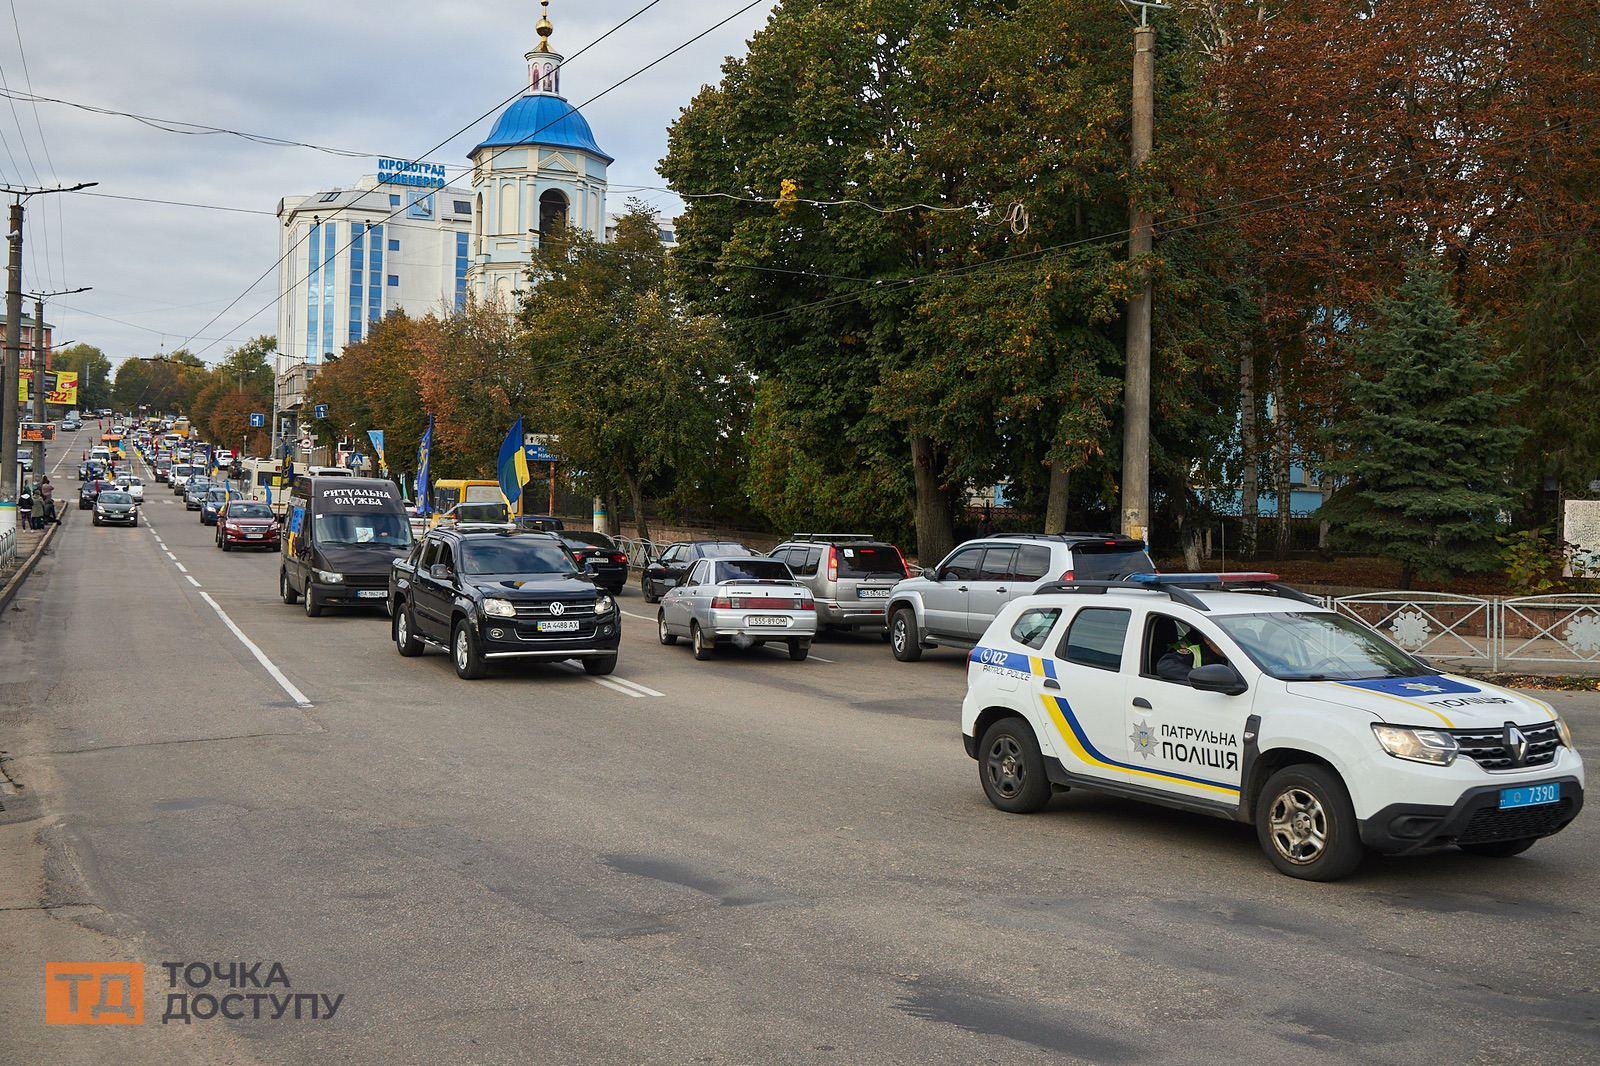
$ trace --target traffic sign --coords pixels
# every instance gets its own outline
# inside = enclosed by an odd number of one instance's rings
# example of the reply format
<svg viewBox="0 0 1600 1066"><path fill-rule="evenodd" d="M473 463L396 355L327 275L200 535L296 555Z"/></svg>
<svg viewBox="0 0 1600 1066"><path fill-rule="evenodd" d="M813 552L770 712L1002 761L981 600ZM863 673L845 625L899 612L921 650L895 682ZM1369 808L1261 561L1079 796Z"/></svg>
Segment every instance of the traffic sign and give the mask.
<svg viewBox="0 0 1600 1066"><path fill-rule="evenodd" d="M264 427L266 415L262 413L251 413L249 416L249 425L252 427Z"/></svg>
<svg viewBox="0 0 1600 1066"><path fill-rule="evenodd" d="M315 418L324 419L328 418L329 408L328 404L315 404L314 409Z"/></svg>
<svg viewBox="0 0 1600 1066"><path fill-rule="evenodd" d="M313 438L307 436L301 438L299 443L302 450L309 452L312 450L314 443Z"/></svg>

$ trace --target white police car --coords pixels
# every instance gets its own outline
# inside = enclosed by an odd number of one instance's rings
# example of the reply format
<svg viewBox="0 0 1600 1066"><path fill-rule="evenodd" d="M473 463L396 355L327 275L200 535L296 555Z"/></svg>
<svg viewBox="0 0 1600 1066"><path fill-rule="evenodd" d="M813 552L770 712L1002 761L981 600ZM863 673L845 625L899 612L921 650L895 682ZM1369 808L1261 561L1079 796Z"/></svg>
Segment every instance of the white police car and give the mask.
<svg viewBox="0 0 1600 1066"><path fill-rule="evenodd" d="M1520 693L1441 673L1368 627L1276 583L1275 574L1138 575L1127 580L1055 584L1005 606L970 655L962 725L967 750L978 762L982 786L994 806L1013 814L1039 810L1056 791L1082 787L1254 824L1265 853L1284 874L1312 880L1333 880L1354 870L1366 850L1398 854L1452 845L1483 856L1513 856L1570 823L1582 807L1584 772L1567 726L1548 704Z"/></svg>

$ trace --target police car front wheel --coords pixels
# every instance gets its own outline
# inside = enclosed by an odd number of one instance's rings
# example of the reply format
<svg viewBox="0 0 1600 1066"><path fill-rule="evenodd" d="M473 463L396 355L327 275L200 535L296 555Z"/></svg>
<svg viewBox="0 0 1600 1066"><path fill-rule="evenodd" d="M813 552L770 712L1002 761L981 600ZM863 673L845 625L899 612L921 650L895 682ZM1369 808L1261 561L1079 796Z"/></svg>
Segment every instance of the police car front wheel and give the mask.
<svg viewBox="0 0 1600 1066"><path fill-rule="evenodd" d="M1271 862L1283 873L1305 880L1329 881L1341 878L1356 870L1364 853L1348 791L1334 771L1316 764L1298 764L1280 769L1270 777L1257 798L1255 820L1259 842Z"/></svg>
<svg viewBox="0 0 1600 1066"><path fill-rule="evenodd" d="M992 724L985 732L979 746L979 769L982 786L989 800L996 808L1009 813L1032 813L1045 806L1051 795L1051 787L1045 772L1042 756L1031 726L1021 718L1006 718Z"/></svg>

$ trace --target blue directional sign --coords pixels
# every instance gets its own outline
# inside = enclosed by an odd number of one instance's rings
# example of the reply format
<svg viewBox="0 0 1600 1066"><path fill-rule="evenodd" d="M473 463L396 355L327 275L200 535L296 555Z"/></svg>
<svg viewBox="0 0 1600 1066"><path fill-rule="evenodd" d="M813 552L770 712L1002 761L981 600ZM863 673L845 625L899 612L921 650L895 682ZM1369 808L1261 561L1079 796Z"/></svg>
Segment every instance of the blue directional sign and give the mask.
<svg viewBox="0 0 1600 1066"><path fill-rule="evenodd" d="M327 419L329 408L327 404L315 404L314 409L315 417L319 419Z"/></svg>
<svg viewBox="0 0 1600 1066"><path fill-rule="evenodd" d="M526 460L530 462L552 463L557 461L557 458L547 445L540 443L525 444L524 448Z"/></svg>
<svg viewBox="0 0 1600 1066"><path fill-rule="evenodd" d="M249 425L252 427L264 427L266 416L264 413L251 413L249 416Z"/></svg>

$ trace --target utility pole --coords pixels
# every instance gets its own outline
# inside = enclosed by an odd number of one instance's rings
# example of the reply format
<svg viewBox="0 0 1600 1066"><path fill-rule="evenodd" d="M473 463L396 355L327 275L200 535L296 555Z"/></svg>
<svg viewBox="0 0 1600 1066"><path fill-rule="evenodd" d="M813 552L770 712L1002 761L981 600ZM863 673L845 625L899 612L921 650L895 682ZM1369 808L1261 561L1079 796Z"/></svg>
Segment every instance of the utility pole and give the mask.
<svg viewBox="0 0 1600 1066"><path fill-rule="evenodd" d="M1126 341L1121 531L1125 536L1148 539L1150 512L1151 279L1142 266L1136 289L1128 304ZM1149 9L1164 10L1168 5L1151 0L1123 0L1139 9L1139 24L1135 27L1132 91L1131 171L1135 176L1153 148L1154 29L1148 23ZM1129 254L1133 263L1150 254L1154 238L1151 218L1135 194L1130 197Z"/></svg>
<svg viewBox="0 0 1600 1066"><path fill-rule="evenodd" d="M0 406L0 535L15 529L18 488L17 452L20 429L19 393L21 345L23 222L23 201L36 195L77 191L98 184L91 182L68 187L31 187L0 184L0 193L14 196L9 215L10 230L8 234L9 252L7 286L5 343L0 393L4 396Z"/></svg>
<svg viewBox="0 0 1600 1066"><path fill-rule="evenodd" d="M47 423L45 376L47 370L49 346L45 344L44 323L44 301L55 296L70 295L91 291L91 287L80 287L75 289L30 294L35 303L35 320L34 331L35 351L30 389L33 401L33 421L37 423ZM42 472L45 451L44 442L34 442L33 449L36 476Z"/></svg>

